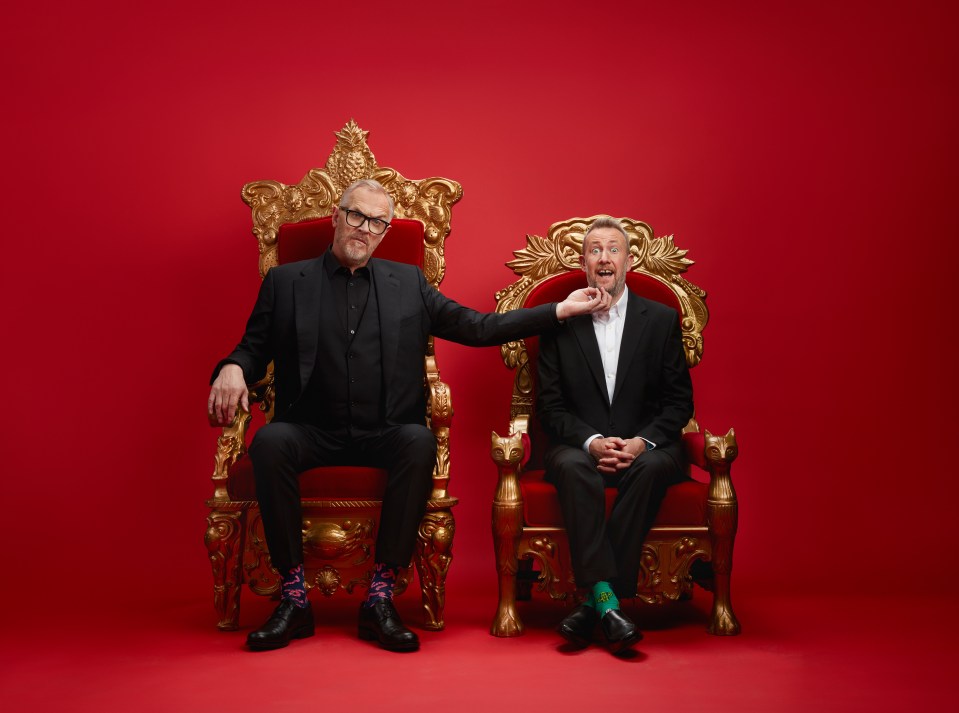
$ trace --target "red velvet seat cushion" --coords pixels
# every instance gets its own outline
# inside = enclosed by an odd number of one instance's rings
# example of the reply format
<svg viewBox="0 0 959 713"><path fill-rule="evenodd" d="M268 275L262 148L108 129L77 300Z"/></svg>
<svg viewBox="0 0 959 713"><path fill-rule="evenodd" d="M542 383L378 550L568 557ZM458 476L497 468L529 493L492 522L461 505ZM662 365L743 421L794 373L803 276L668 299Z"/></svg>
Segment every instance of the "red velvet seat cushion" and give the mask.
<svg viewBox="0 0 959 713"><path fill-rule="evenodd" d="M369 467L346 466L335 466L312 469L301 474L299 480L302 499L354 500L382 499L386 487L387 475L386 470ZM232 500L255 500L256 496L251 462L249 458L243 457L231 469L227 489Z"/></svg>
<svg viewBox="0 0 959 713"><path fill-rule="evenodd" d="M708 485L699 481L691 480L679 483L669 488L655 520L654 526L678 526L705 525L705 513ZM544 471L539 469L524 473L520 482L524 506L524 525L536 527L564 527L558 496L555 487L543 480ZM608 517L617 493L616 488L607 488L605 492L606 496L606 513Z"/></svg>
<svg viewBox="0 0 959 713"><path fill-rule="evenodd" d="M282 225L278 234L278 262L282 264L318 257L332 242L334 232L331 215L327 217ZM374 253L375 257L424 267L424 225L416 220L394 218L391 222L391 227Z"/></svg>

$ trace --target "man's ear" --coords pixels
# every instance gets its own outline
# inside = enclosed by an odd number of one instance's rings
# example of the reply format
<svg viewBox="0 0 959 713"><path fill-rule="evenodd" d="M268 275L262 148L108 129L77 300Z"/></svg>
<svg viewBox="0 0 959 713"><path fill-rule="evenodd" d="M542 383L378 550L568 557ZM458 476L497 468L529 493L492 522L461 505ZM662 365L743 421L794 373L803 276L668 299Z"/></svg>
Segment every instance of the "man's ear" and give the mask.
<svg viewBox="0 0 959 713"><path fill-rule="evenodd" d="M579 256L579 261L581 269L585 272L586 270L586 262L584 254Z"/></svg>

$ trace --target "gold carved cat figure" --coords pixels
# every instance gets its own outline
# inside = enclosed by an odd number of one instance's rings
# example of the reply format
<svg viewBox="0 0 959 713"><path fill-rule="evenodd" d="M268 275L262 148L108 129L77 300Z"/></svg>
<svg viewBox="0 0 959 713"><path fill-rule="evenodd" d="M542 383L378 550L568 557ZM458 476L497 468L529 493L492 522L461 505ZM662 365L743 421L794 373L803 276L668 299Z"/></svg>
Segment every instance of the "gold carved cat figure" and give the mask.
<svg viewBox="0 0 959 713"><path fill-rule="evenodd" d="M705 442L705 454L706 460L712 463L731 463L738 456L738 448L734 429L731 428L725 435L719 436L713 434L707 429L704 434Z"/></svg>
<svg viewBox="0 0 959 713"><path fill-rule="evenodd" d="M518 464L522 458L524 451L521 432L514 433L504 437L499 435L494 431L491 435L491 447L490 452L492 458L497 465Z"/></svg>

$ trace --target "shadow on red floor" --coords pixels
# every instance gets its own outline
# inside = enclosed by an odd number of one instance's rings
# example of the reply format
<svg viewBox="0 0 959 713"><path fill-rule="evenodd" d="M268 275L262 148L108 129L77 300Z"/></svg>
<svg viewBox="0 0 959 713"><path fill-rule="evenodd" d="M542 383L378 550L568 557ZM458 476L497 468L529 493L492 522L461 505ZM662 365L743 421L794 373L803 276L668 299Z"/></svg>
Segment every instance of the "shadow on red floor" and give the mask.
<svg viewBox="0 0 959 713"><path fill-rule="evenodd" d="M7 711L258 711L366 709L384 703L393 711L587 710L704 711L898 711L953 708L958 694L955 603L945 598L815 597L765 596L740 590L734 602L744 630L739 637L713 637L705 633L709 596L699 591L692 602L657 608L628 604L626 608L646 634L633 656L617 659L598 646L571 652L553 630L566 608L540 598L520 606L528 631L521 637L500 640L487 634L496 594L462 586L450 588L444 632L421 631L417 599L409 594L400 599L398 609L423 640L419 653L393 655L355 637L357 599L313 600L317 623L316 636L277 651L250 654L243 646L246 634L268 616L273 604L244 592L240 632L219 632L207 597L152 606L135 616L60 606L56 620L30 621L30 612L10 608L0 661L0 691Z"/></svg>

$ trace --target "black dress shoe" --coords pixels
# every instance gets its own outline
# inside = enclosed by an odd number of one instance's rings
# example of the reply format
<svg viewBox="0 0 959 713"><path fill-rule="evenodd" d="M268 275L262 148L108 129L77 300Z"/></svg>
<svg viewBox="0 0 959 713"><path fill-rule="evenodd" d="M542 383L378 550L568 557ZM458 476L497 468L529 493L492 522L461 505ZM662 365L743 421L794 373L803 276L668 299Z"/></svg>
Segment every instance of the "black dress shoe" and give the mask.
<svg viewBox="0 0 959 713"><path fill-rule="evenodd" d="M636 627L634 623L619 610L611 609L601 618L601 626L606 639L614 653L619 653L630 647L642 639L642 634Z"/></svg>
<svg viewBox="0 0 959 713"><path fill-rule="evenodd" d="M250 649L255 651L268 650L286 647L292 638L306 638L314 635L314 621L311 607L308 602L305 608L298 607L289 600L282 600L265 624L248 635L247 644Z"/></svg>
<svg viewBox="0 0 959 713"><path fill-rule="evenodd" d="M598 621L598 614L595 608L581 603L567 616L563 620L557 628L558 633L570 642L580 648L588 646L592 639L593 632Z"/></svg>
<svg viewBox="0 0 959 713"><path fill-rule="evenodd" d="M386 598L378 598L372 606L361 605L359 611L358 632L359 638L366 640L376 640L382 648L397 652L416 651L419 647L419 641L417 635L404 626L391 600Z"/></svg>

